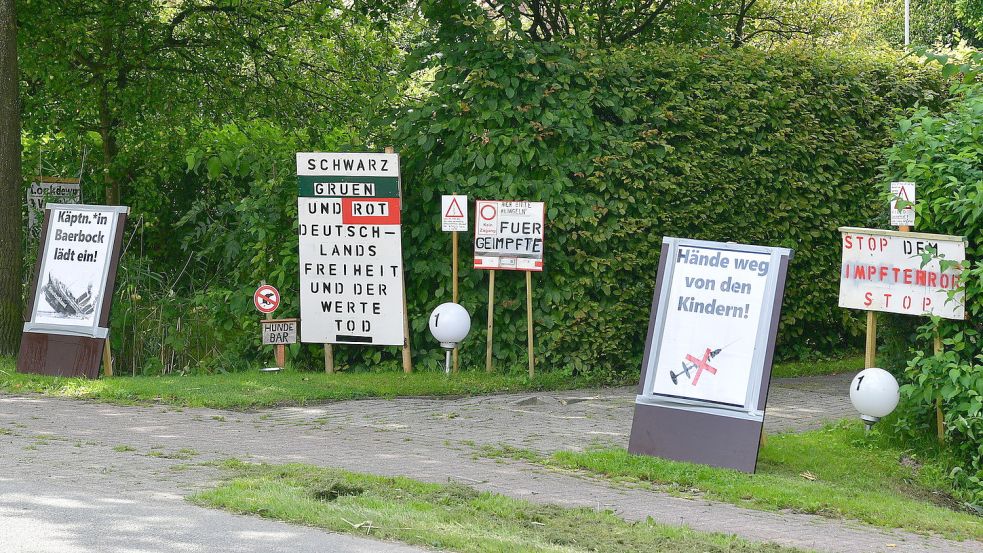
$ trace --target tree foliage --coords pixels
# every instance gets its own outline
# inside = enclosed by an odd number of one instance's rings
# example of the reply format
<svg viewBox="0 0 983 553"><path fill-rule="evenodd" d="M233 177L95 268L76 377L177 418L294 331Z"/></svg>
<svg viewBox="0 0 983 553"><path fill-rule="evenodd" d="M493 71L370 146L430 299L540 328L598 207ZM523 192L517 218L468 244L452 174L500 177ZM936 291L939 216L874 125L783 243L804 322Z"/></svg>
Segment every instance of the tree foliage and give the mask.
<svg viewBox="0 0 983 553"><path fill-rule="evenodd" d="M934 432L936 406L940 407L944 415L946 438L965 464L952 474L969 492L976 503L983 504L983 238L983 153L979 150L983 139L983 88L973 83L960 88L960 95L940 117L923 108L899 120L895 144L888 150L885 180L909 180L918 183L918 194L916 228L920 231L962 236L968 241L962 279L967 316L965 321L933 319L919 329L917 341L911 346L915 353L903 375L901 428L917 436ZM942 339L943 350L935 354L931 348L936 334Z"/></svg>

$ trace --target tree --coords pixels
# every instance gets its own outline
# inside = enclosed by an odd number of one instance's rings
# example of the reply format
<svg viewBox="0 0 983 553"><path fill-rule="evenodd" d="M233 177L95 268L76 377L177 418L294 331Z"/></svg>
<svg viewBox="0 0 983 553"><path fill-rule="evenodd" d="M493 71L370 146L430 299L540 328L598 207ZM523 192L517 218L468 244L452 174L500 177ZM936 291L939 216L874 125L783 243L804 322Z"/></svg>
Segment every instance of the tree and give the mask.
<svg viewBox="0 0 983 553"><path fill-rule="evenodd" d="M17 35L14 0L0 0L0 197L5 198L0 204L0 251L4 260L0 275L0 355L14 354L18 351L22 324L22 254L21 169L20 112L18 88Z"/></svg>
<svg viewBox="0 0 983 553"><path fill-rule="evenodd" d="M23 77L26 83L25 124L35 131L66 131L75 136L89 134L100 146L105 202L116 205L127 198L127 188L139 167L132 157L137 144L152 142L179 128L201 121L220 123L235 118L276 118L314 127L328 118L359 111L388 84L387 66L365 52L387 48L385 42L368 35L343 2L332 3L313 0L137 0L23 0L20 12ZM347 78L360 70L360 79Z"/></svg>

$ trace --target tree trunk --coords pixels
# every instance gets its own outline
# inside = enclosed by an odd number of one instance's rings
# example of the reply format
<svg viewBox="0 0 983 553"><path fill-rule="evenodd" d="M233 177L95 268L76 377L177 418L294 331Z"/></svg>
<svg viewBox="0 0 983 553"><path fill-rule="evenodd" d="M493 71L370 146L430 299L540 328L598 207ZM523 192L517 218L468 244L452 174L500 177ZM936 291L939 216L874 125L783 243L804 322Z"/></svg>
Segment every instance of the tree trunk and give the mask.
<svg viewBox="0 0 983 553"><path fill-rule="evenodd" d="M118 153L116 138L115 126L109 103L107 85L104 83L100 91L99 104L100 134L102 139L104 179L107 205L120 205L121 195L119 181L113 172L113 164Z"/></svg>
<svg viewBox="0 0 983 553"><path fill-rule="evenodd" d="M22 204L24 199L21 170L21 147L20 108L18 93L19 77L17 58L16 23L14 0L0 0L0 199L0 293L0 355L14 355L18 350L23 323L22 292Z"/></svg>

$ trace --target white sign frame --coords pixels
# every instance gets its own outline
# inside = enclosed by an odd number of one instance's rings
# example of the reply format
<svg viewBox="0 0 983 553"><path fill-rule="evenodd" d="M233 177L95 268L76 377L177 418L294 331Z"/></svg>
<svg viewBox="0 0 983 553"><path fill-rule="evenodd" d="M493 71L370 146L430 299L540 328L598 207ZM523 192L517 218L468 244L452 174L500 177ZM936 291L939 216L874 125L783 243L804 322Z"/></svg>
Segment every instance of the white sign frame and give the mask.
<svg viewBox="0 0 983 553"><path fill-rule="evenodd" d="M738 244L670 237L664 237L662 247L666 250L667 260L661 276L661 287L658 294L658 305L654 320L651 348L643 361L646 375L641 394L636 396L636 403L640 403L762 422L765 414L758 407L765 362L769 354L768 343L777 331L777 321L774 317L775 297L778 290L779 274L783 258L791 259L792 251L786 248ZM670 298L674 277L678 252L681 247L686 247L763 255L767 255L770 267L764 284L751 363L743 405L726 404L720 402L654 393L654 385L659 371L672 371L672 366L664 365L660 368L659 355L666 338L667 324L669 320Z"/></svg>
<svg viewBox="0 0 983 553"><path fill-rule="evenodd" d="M101 286L100 291L105 292L108 282L108 275L113 262L113 258L119 214L129 214L129 207L74 204L60 204L48 203L45 208L45 212L50 212L49 221L39 257L40 269L37 276L38 280L33 300L32 312L28 321L24 323L23 331L28 332L104 338L108 335L108 327L99 327L104 299L102 294L94 306L91 325L66 325L37 322L38 310L43 292L43 278L48 272L48 257L52 234L55 229L54 219L56 211L82 211L108 213L112 214L106 231L107 241L106 249L107 253L101 273Z"/></svg>

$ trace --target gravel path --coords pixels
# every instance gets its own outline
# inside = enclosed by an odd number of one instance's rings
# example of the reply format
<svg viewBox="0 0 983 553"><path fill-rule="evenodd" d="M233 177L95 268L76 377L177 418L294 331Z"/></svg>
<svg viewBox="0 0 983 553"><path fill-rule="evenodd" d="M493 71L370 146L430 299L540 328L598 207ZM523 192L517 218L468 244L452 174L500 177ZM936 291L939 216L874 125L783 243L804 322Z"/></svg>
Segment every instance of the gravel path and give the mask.
<svg viewBox="0 0 983 553"><path fill-rule="evenodd" d="M659 521L821 551L854 552L887 551L981 551L981 542L957 542L807 515L755 511L727 504L679 498L649 490L614 487L600 481L545 470L519 462L502 462L475 456L476 447L506 444L543 451L580 448L596 443L625 446L630 425L634 390L627 388L450 399L363 400L305 407L287 407L247 413L159 406L128 407L41 397L0 396L0 426L11 432L0 437L0 474L13 475L21 487L25 478L69 482L108 497L129 493L178 497L214 483L221 475L209 468L186 469L186 464L231 457L272 463L301 462L385 475L403 475L427 481L459 481L479 488L536 501L611 509L628 519L652 518ZM824 420L855 416L846 396L849 376L774 381L765 422L769 432L817 428Z"/></svg>

